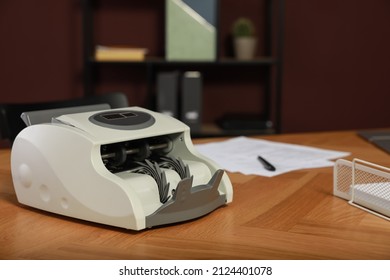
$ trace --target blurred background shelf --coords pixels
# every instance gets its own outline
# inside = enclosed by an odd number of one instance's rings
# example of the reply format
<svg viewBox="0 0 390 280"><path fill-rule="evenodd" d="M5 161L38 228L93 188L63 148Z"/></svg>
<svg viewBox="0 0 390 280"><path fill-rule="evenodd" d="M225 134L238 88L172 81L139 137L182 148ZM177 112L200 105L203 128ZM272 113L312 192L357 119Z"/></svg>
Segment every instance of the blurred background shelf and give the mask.
<svg viewBox="0 0 390 280"><path fill-rule="evenodd" d="M275 134L276 132L275 130L271 128L259 129L222 129L221 127L214 123L204 123L201 128L201 131L193 134L193 137L219 137L240 136L247 135L245 136L254 135L262 135Z"/></svg>
<svg viewBox="0 0 390 280"><path fill-rule="evenodd" d="M121 91L128 95L130 105L141 106L156 111L157 89L157 78L159 73L173 71L199 71L203 77L202 110L202 129L192 134L198 137L214 135L220 136L252 133L265 134L280 132L282 73L282 57L284 25L284 0L247 0L244 5L232 0L217 0L217 39L216 59L212 61L192 60L166 61L165 31L166 12L165 1L139 0L130 1L114 0L82 0L84 71L83 75L84 95L93 95L109 91ZM250 18L255 24L258 41L255 58L248 60L239 60L234 57L231 31L234 21L240 17ZM118 43L148 49L145 61L98 61L93 58L96 45L113 45ZM272 128L256 130L222 129L215 123L228 113L247 113L264 116L260 121L272 121Z"/></svg>

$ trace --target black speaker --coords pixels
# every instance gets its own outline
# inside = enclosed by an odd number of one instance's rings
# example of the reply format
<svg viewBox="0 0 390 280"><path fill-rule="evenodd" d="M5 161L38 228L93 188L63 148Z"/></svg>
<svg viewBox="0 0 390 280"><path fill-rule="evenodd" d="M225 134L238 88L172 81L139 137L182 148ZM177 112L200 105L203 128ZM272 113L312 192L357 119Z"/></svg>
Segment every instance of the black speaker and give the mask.
<svg viewBox="0 0 390 280"><path fill-rule="evenodd" d="M201 73L197 71L188 71L183 73L182 79L181 96L181 120L191 128L191 132L198 132L201 130L202 116L202 91L203 93L202 77Z"/></svg>

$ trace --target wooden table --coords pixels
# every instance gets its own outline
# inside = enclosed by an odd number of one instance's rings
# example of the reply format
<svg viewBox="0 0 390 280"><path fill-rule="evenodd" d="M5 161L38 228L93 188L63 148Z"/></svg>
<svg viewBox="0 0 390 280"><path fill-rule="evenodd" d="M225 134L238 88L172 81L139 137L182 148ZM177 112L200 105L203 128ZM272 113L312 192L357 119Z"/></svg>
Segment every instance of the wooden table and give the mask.
<svg viewBox="0 0 390 280"><path fill-rule="evenodd" d="M18 203L13 188L9 162L10 150L3 148L0 152L0 259L390 259L390 222L351 206L345 201L332 195L332 168L322 168L296 171L270 178L229 173L234 189L234 199L232 203L215 211L204 217L188 222L145 230L140 232L126 230L78 220L57 215L23 206ZM334 132L276 135L260 138L289 143L301 144L317 147L351 152L349 159L356 157L390 167L390 155L382 151L360 138L353 132ZM219 139L200 139L197 143L221 140Z"/></svg>

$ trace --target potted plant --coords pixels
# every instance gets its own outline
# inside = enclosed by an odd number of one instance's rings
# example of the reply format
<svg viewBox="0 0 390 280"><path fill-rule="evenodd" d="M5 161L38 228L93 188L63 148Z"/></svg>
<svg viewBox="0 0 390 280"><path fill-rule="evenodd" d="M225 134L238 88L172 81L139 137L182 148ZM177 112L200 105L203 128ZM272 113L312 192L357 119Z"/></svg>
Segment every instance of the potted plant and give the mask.
<svg viewBox="0 0 390 280"><path fill-rule="evenodd" d="M237 19L234 23L232 32L233 34L233 41L235 53L237 59L248 60L253 58L255 54L256 46L257 41L255 35L255 30L254 25L250 19L242 17Z"/></svg>

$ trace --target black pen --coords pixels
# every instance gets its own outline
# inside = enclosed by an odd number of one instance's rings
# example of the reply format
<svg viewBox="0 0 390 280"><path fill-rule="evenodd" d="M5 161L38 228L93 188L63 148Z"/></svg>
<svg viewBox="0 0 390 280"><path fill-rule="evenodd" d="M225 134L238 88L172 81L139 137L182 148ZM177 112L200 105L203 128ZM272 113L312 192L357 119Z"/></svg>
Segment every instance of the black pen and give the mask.
<svg viewBox="0 0 390 280"><path fill-rule="evenodd" d="M277 169L274 166L262 157L260 156L258 156L258 160L262 163L265 169L269 171L274 171Z"/></svg>

